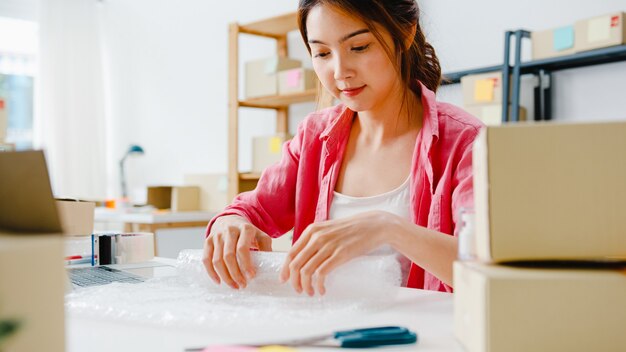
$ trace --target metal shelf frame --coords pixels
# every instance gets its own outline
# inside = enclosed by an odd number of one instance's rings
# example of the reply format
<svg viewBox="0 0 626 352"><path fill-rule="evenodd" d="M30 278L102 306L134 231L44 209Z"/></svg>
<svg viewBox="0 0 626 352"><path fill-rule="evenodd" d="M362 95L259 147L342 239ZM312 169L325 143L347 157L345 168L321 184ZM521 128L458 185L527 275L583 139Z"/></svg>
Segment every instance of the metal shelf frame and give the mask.
<svg viewBox="0 0 626 352"><path fill-rule="evenodd" d="M530 74L537 77L538 83L534 90L534 104L535 120L552 120L552 92L553 86L552 73L557 71L617 62L626 61L626 45L615 46L558 57L525 62L521 62L522 41L530 38L530 31L521 29L513 31L505 31L505 38L503 64L448 73L444 74L442 85L455 84L460 83L462 76L498 71L503 73L503 83L502 122L519 122L519 106L521 83L521 76ZM512 45L512 39L515 39L514 49Z"/></svg>

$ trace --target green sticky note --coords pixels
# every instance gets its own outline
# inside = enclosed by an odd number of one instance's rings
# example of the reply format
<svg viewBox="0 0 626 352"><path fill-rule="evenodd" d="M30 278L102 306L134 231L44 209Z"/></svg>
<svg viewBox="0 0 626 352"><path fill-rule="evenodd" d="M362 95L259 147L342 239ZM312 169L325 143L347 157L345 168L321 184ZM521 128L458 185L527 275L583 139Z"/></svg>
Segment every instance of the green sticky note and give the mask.
<svg viewBox="0 0 626 352"><path fill-rule="evenodd" d="M573 48L574 44L574 26L567 26L561 28L555 29L553 33L553 47L555 51L561 51Z"/></svg>
<svg viewBox="0 0 626 352"><path fill-rule="evenodd" d="M275 57L273 58L266 59L265 63L264 72L269 75L270 74L276 73L279 58Z"/></svg>

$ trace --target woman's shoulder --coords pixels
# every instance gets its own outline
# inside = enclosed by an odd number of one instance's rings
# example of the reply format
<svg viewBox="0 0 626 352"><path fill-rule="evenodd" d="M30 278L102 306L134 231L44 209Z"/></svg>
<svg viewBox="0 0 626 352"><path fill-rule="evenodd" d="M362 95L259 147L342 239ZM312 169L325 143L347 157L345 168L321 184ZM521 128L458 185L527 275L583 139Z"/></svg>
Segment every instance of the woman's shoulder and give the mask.
<svg viewBox="0 0 626 352"><path fill-rule="evenodd" d="M313 134L319 136L338 120L346 110L345 105L341 104L318 110L308 114L302 121L299 126L300 129L308 135Z"/></svg>
<svg viewBox="0 0 626 352"><path fill-rule="evenodd" d="M465 136L473 140L477 135L480 130L484 127L484 123L466 111L459 107L449 103L437 102L437 111L439 119L439 132L449 136L453 135L456 137Z"/></svg>

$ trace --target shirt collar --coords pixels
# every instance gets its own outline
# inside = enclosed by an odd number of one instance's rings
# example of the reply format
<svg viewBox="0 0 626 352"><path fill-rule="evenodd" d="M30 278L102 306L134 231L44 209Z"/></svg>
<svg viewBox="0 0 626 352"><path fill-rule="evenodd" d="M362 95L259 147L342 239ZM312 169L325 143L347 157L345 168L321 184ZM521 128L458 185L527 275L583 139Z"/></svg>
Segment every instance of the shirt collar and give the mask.
<svg viewBox="0 0 626 352"><path fill-rule="evenodd" d="M436 97L435 93L427 88L422 82L418 81L421 94L422 109L423 117L422 116L423 121L422 132L424 140L424 144L429 148L435 140L439 138L439 122Z"/></svg>

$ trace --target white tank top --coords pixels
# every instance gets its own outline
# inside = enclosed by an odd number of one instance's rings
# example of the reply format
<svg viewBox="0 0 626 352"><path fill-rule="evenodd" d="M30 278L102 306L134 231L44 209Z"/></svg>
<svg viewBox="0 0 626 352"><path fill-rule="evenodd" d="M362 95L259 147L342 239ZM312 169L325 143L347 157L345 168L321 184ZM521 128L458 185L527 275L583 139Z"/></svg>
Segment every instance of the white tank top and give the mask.
<svg viewBox="0 0 626 352"><path fill-rule="evenodd" d="M395 189L385 193L373 196L363 197L354 197L335 192L331 204L329 212L329 220L343 218L369 211L376 210L380 210L389 212L411 221L410 191L409 187L410 175L402 185ZM411 262L405 257L388 245L384 245L369 254L381 255L386 254L396 254L402 270L403 286L406 286L406 282Z"/></svg>

